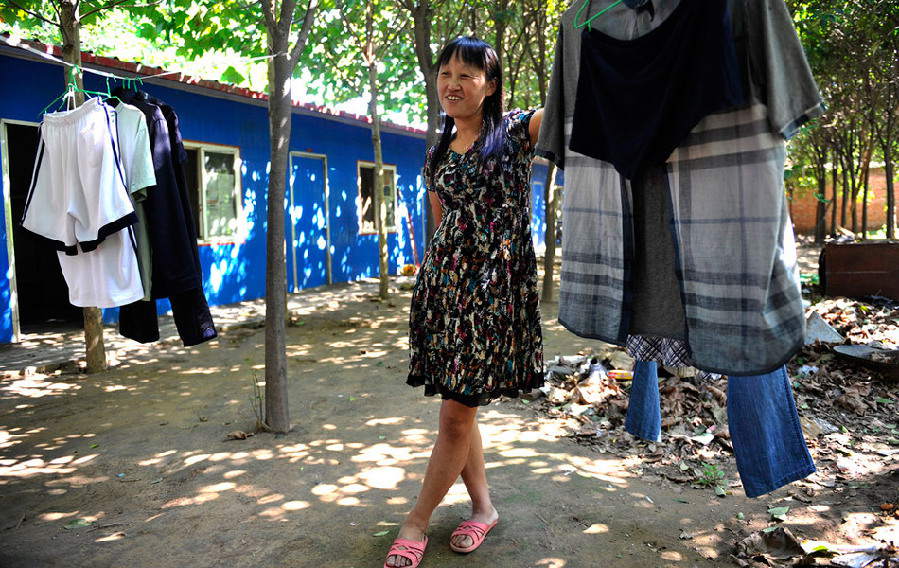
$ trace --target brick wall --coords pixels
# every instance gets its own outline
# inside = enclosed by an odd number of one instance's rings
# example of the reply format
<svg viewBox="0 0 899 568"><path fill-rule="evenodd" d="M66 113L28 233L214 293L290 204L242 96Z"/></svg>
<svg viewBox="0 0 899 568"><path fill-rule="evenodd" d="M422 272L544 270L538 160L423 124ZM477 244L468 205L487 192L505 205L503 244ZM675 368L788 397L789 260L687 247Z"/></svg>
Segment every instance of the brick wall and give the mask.
<svg viewBox="0 0 899 568"><path fill-rule="evenodd" d="M815 189L797 189L793 199L790 203L790 212L796 233L814 235L817 206L817 200L814 195ZM871 169L868 202L868 230L875 230L886 224L886 187L885 172L883 168ZM861 230L862 209L860 189L859 194L859 201L856 206L857 210L857 229ZM847 203L847 228L851 226L851 203ZM827 199L832 196L832 187L828 180L826 195ZM829 227L829 222L832 204L828 204L827 211L828 223L824 226ZM838 208L842 199L841 195L837 204ZM840 213L838 209L837 216L838 224Z"/></svg>

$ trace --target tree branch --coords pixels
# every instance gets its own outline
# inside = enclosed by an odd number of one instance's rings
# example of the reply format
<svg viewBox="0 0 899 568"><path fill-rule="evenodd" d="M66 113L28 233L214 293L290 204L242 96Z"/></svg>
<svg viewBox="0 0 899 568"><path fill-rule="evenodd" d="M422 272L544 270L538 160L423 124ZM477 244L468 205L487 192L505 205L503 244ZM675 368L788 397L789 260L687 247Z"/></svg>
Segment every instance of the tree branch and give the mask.
<svg viewBox="0 0 899 568"><path fill-rule="evenodd" d="M291 70L295 67L306 45L314 20L314 16L318 8L317 4L313 5L313 0L309 0L307 6L306 13L303 24L296 41L290 52L290 56Z"/></svg>
<svg viewBox="0 0 899 568"><path fill-rule="evenodd" d="M261 5L266 27L270 36L277 32L277 27L274 15L274 9L272 0L258 0Z"/></svg>
<svg viewBox="0 0 899 568"><path fill-rule="evenodd" d="M114 0L105 5L98 7L87 12L79 16L79 21L81 21L93 14L102 10L109 9L129 1L130 0Z"/></svg>
<svg viewBox="0 0 899 568"><path fill-rule="evenodd" d="M296 5L296 0L281 0L278 21L277 23L281 31L285 38L289 37Z"/></svg>
<svg viewBox="0 0 899 568"><path fill-rule="evenodd" d="M22 6L11 0L3 0L3 3L10 5L44 22L54 26L60 26L58 21L55 22L50 20L38 13L30 10Z"/></svg>

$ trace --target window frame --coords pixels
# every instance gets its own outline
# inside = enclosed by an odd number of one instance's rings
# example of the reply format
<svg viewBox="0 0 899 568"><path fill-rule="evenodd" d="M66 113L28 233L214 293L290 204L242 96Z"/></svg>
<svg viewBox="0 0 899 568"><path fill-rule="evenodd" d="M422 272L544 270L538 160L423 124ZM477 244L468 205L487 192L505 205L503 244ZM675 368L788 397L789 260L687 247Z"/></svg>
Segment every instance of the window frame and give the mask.
<svg viewBox="0 0 899 568"><path fill-rule="evenodd" d="M197 239L198 245L237 244L245 242L247 237L246 223L243 215L242 162L239 146L184 140L183 144L186 150L196 150L198 154L197 165L198 194L198 215L201 225L197 227ZM207 175L204 164L206 151L234 156L235 183L234 192L236 204L236 214L237 227L234 234L227 236L206 237L208 221L205 214L206 187Z"/></svg>
<svg viewBox="0 0 899 568"><path fill-rule="evenodd" d="M362 178L361 173L363 168L370 168L374 170L377 166L375 162L357 160L357 203L358 235L363 236L378 235L376 223L373 222L371 230L367 230L368 228L364 219L363 214ZM389 234L398 232L399 219L397 219L398 209L398 173L396 164L383 163L384 170L390 170L393 174L393 184L394 222L393 226L387 226L385 231Z"/></svg>

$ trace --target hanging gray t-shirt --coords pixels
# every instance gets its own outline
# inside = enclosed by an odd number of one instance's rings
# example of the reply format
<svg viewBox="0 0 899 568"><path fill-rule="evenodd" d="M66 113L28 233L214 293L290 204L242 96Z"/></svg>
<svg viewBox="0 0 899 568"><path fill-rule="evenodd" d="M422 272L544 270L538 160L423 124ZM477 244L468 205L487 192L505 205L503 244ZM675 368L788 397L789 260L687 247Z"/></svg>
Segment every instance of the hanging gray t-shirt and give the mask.
<svg viewBox="0 0 899 568"><path fill-rule="evenodd" d="M142 202L146 199L147 193L156 183L146 119L141 111L132 105L121 103L115 107L117 136L119 147L119 156L138 219L138 223L134 227L134 234L137 247L137 257L141 280L144 292L144 301L151 300L152 253L148 236L146 216Z"/></svg>

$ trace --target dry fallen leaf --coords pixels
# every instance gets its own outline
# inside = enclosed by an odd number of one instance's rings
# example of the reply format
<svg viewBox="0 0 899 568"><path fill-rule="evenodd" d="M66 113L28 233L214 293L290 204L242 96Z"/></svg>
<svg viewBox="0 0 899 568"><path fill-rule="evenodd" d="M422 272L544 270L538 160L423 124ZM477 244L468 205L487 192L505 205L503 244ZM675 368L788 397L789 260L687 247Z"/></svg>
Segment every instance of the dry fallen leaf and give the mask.
<svg viewBox="0 0 899 568"><path fill-rule="evenodd" d="M252 433L249 434L245 432L237 430L239 431L234 431L227 434L226 439L229 440L242 440L247 438L253 435Z"/></svg>

